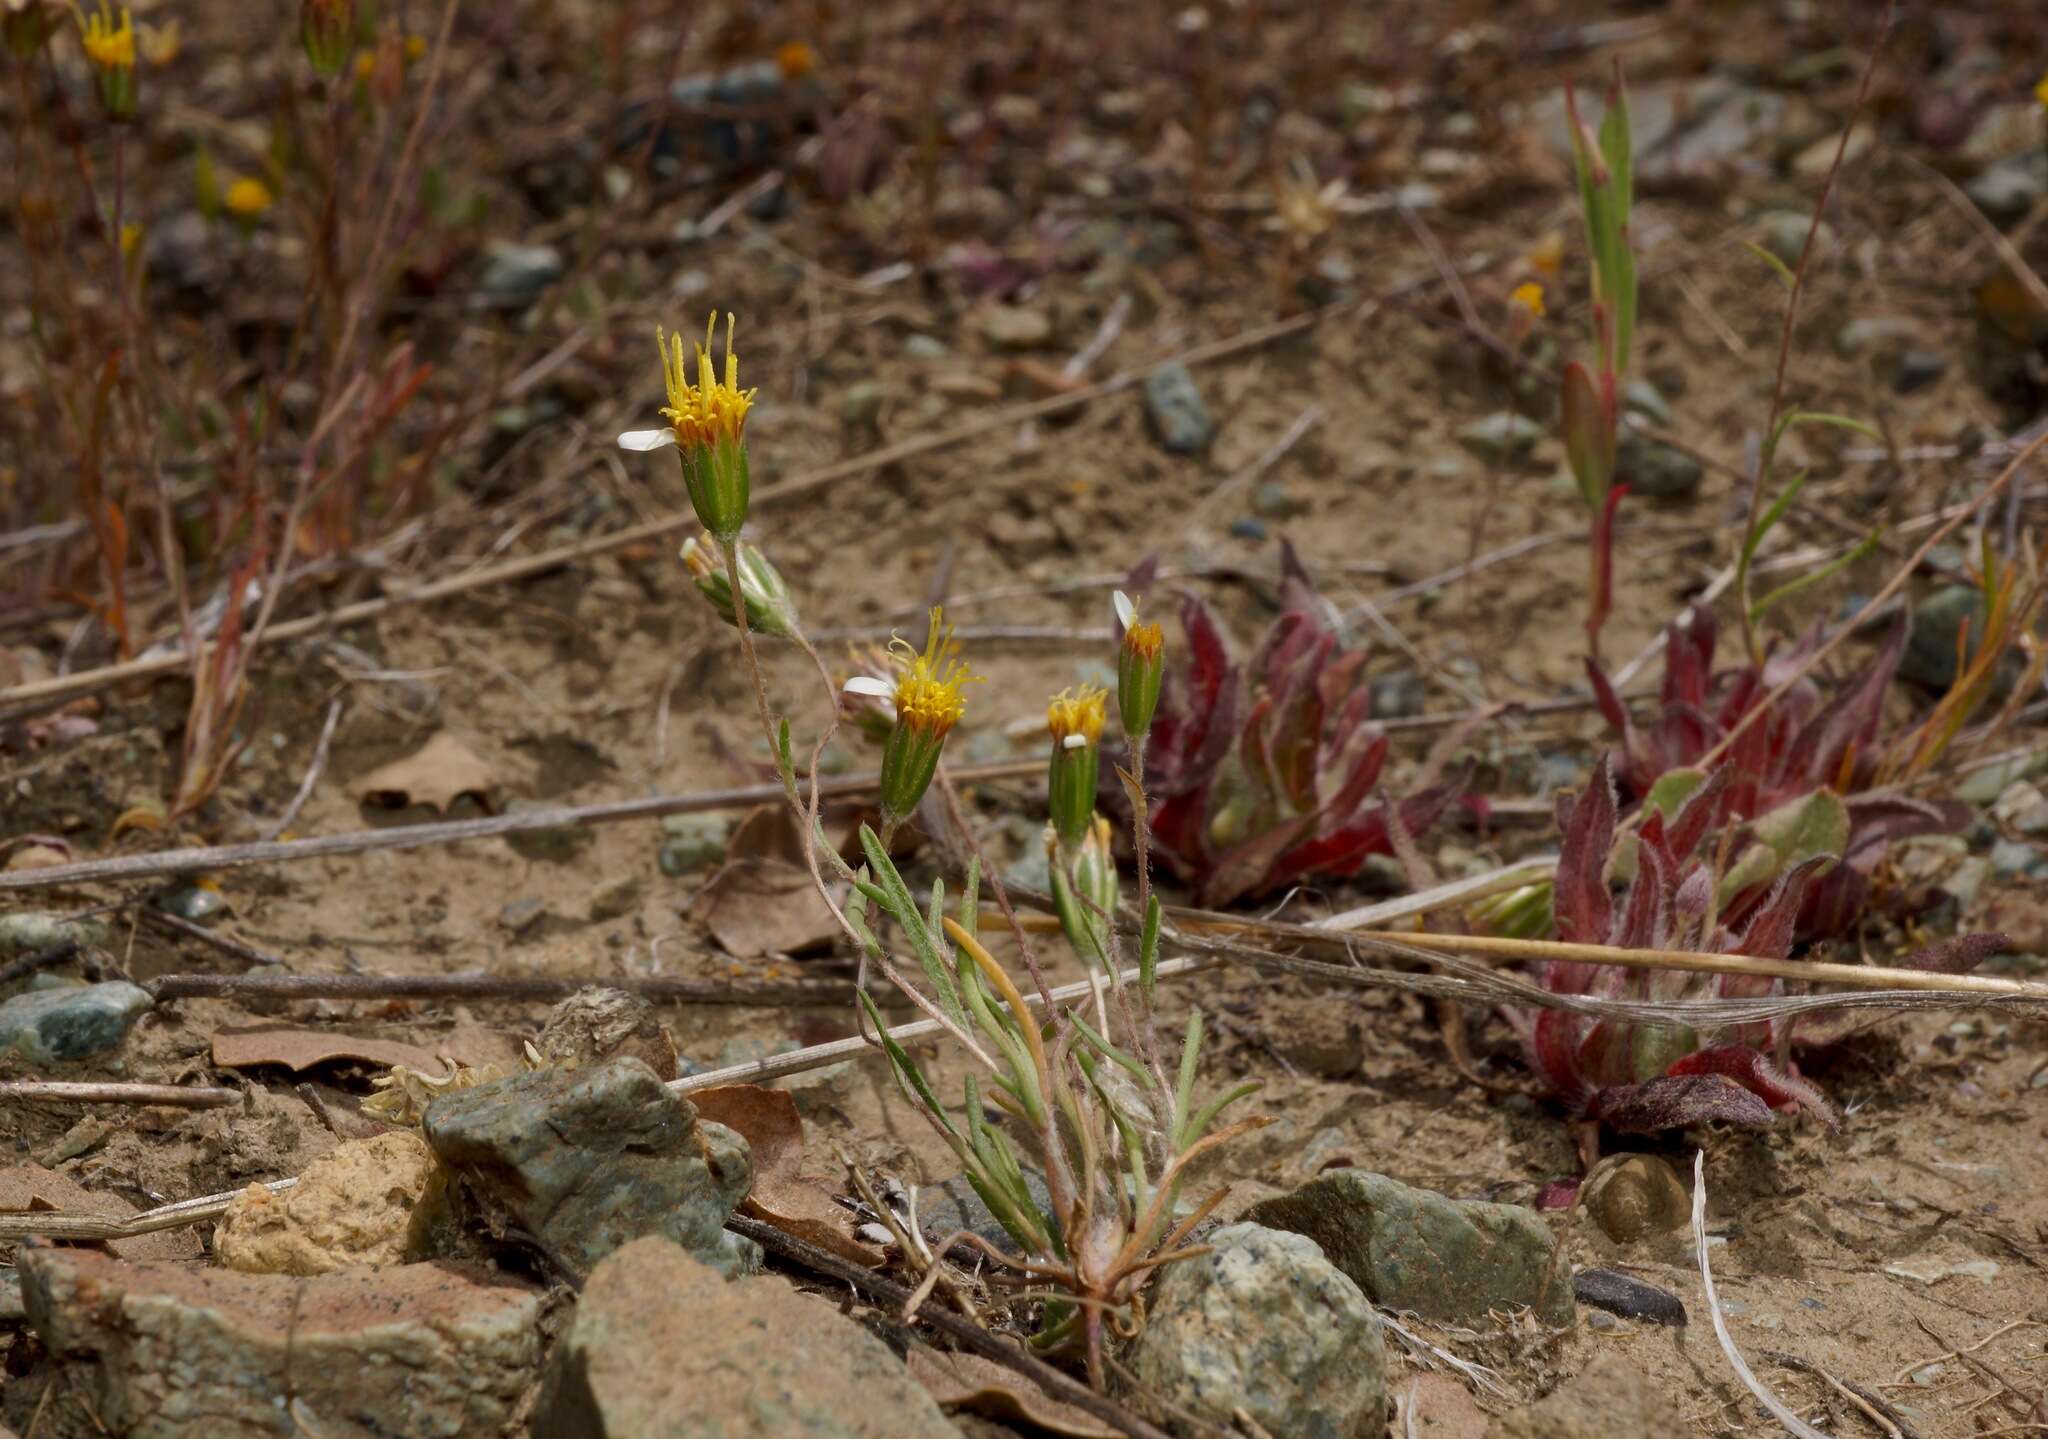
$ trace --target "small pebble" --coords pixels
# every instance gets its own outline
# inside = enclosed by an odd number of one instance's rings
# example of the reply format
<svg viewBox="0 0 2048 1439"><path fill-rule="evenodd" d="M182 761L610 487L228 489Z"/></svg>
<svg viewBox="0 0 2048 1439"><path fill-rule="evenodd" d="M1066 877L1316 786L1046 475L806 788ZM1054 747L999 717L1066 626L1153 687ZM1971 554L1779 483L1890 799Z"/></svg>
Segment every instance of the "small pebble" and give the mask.
<svg viewBox="0 0 2048 1439"><path fill-rule="evenodd" d="M541 918L546 909L545 901L534 896L509 902L500 910L499 922L515 933L523 932Z"/></svg>
<svg viewBox="0 0 2048 1439"><path fill-rule="evenodd" d="M1588 1269L1574 1276L1574 1293L1581 1303L1625 1317L1676 1327L1686 1326L1688 1318L1683 1302L1668 1291L1613 1270Z"/></svg>
<svg viewBox="0 0 2048 1439"><path fill-rule="evenodd" d="M1267 527L1257 519L1246 517L1234 521L1228 531L1233 537L1258 542L1268 539Z"/></svg>
<svg viewBox="0 0 2048 1439"><path fill-rule="evenodd" d="M1599 1310L1587 1314L1586 1323L1590 1330L1602 1332L1613 1331L1620 1328L1620 1320L1613 1315Z"/></svg>

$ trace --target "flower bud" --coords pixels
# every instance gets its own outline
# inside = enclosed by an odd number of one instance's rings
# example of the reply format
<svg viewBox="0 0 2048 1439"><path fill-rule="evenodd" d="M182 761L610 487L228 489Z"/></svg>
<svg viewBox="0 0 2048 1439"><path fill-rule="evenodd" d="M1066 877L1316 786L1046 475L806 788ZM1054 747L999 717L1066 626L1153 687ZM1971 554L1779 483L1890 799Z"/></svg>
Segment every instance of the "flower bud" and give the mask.
<svg viewBox="0 0 2048 1439"><path fill-rule="evenodd" d="M1163 635L1159 624L1138 622L1136 607L1122 591L1114 592L1113 603L1122 633L1118 659L1118 706L1124 733L1134 748L1141 746L1150 728L1159 699L1163 670Z"/></svg>
<svg viewBox="0 0 2048 1439"><path fill-rule="evenodd" d="M797 621L795 606L784 578L756 547L742 542L737 545L737 567L750 630L787 639L794 633ZM696 586L728 624L738 625L729 579L709 534L700 539L692 538L684 543L679 556L692 574Z"/></svg>
<svg viewBox="0 0 2048 1439"><path fill-rule="evenodd" d="M330 78L340 73L347 65L355 45L355 17L353 0L301 0L301 39L304 52L317 74Z"/></svg>
<svg viewBox="0 0 2048 1439"><path fill-rule="evenodd" d="M1095 815L1077 844L1064 844L1048 833L1048 851L1056 913L1069 942L1084 961L1108 965L1111 959L1109 927L1118 907L1120 884L1108 820Z"/></svg>
<svg viewBox="0 0 2048 1439"><path fill-rule="evenodd" d="M1085 684L1077 691L1062 691L1049 704L1047 719L1052 741L1048 773L1049 810L1054 834L1066 847L1080 844L1093 819L1099 767L1099 743L1106 719L1106 691Z"/></svg>

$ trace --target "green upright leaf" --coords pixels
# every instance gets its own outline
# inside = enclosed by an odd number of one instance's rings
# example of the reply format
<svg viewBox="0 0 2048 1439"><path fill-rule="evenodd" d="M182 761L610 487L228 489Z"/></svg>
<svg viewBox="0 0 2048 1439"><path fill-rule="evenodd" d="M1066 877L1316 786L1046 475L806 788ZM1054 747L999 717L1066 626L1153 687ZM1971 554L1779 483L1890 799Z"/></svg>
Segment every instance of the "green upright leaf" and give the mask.
<svg viewBox="0 0 2048 1439"><path fill-rule="evenodd" d="M1773 606L1827 580L1875 552L1881 543L1883 530L1875 530L1853 549L1767 593L1751 605L1750 617L1752 624Z"/></svg>
<svg viewBox="0 0 2048 1439"><path fill-rule="evenodd" d="M1769 265L1787 291L1793 290L1797 283L1796 276L1789 266L1777 255L1760 245L1749 241L1742 241L1744 247Z"/></svg>

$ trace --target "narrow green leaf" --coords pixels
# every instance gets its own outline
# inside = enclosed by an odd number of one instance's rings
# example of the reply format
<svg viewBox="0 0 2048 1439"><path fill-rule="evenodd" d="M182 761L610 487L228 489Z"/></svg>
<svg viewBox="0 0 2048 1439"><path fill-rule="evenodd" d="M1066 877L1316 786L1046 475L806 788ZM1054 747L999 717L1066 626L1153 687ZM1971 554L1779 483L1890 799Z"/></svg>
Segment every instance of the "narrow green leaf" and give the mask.
<svg viewBox="0 0 2048 1439"><path fill-rule="evenodd" d="M1203 1015L1196 1009L1190 1015L1184 1038L1177 1078L1174 1112L1177 1125L1184 1127L1191 1102L1203 1032ZM1177 1133L1176 1144L1181 1143Z"/></svg>
<svg viewBox="0 0 2048 1439"><path fill-rule="evenodd" d="M1870 424L1842 415L1824 412L1798 411L1788 417L1788 424L1821 425L1843 429L1880 443L1884 442L1884 434Z"/></svg>
<svg viewBox="0 0 2048 1439"><path fill-rule="evenodd" d="M935 991L934 996L944 1013L962 1027L967 1021L953 976L945 962L942 948L925 919L873 827L863 824L858 835L878 884L874 900L894 918L901 927Z"/></svg>
<svg viewBox="0 0 2048 1439"><path fill-rule="evenodd" d="M1810 470L1801 469L1780 493L1745 539L1739 556L1738 569L1746 571L1762 541L1787 512L1808 479Z"/></svg>
<svg viewBox="0 0 2048 1439"><path fill-rule="evenodd" d="M969 858L962 896L959 907L959 925L972 937L978 937L980 860L979 854Z"/></svg>
<svg viewBox="0 0 2048 1439"><path fill-rule="evenodd" d="M924 1107L959 1151L964 1145L958 1132L919 1066L889 1033L887 1023L870 995L861 990L857 996L866 1011L906 1098Z"/></svg>
<svg viewBox="0 0 2048 1439"><path fill-rule="evenodd" d="M1183 1149L1199 1141L1208 1131L1219 1114L1229 1106L1257 1091L1261 1086L1261 1081L1247 1081L1219 1095L1201 1109L1183 1134L1181 1145Z"/></svg>
<svg viewBox="0 0 2048 1439"><path fill-rule="evenodd" d="M1752 604L1750 617L1752 624L1773 606L1827 580L1873 553L1881 542L1883 530L1873 532L1854 549L1819 567L1771 591Z"/></svg>
<svg viewBox="0 0 2048 1439"><path fill-rule="evenodd" d="M1770 267L1788 292L1796 286L1796 276L1789 266L1776 254L1756 243L1749 241L1742 241L1743 246Z"/></svg>

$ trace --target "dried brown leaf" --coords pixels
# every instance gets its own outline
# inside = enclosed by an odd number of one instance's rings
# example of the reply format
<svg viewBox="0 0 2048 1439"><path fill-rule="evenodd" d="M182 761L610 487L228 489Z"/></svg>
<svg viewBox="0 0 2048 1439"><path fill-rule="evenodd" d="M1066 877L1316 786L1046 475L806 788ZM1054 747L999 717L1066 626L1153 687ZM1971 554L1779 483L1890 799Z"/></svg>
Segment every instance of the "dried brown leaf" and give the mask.
<svg viewBox="0 0 2048 1439"><path fill-rule="evenodd" d="M421 749L406 757L377 768L357 782L357 799L366 806L394 809L425 804L444 814L456 798L468 794L489 811L498 780L492 767L462 740L446 730L435 733Z"/></svg>
<svg viewBox="0 0 2048 1439"><path fill-rule="evenodd" d="M853 1215L833 1201L821 1184L800 1174L804 1150L802 1124L792 1097L785 1091L750 1085L730 1085L699 1090L688 1096L701 1118L724 1125L745 1137L753 1154L754 1182L741 1210L785 1232L866 1267L879 1267L884 1255L855 1237Z"/></svg>
<svg viewBox="0 0 2048 1439"><path fill-rule="evenodd" d="M226 1069L278 1065L296 1072L325 1063L348 1061L388 1068L400 1065L429 1074L438 1074L448 1069L435 1051L402 1041L360 1037L326 1029L314 1029L275 1024L228 1027L215 1031L212 1037L213 1064Z"/></svg>
<svg viewBox="0 0 2048 1439"><path fill-rule="evenodd" d="M811 874L803 868L777 860L748 860L728 865L705 889L699 901L700 912L714 940L731 955L742 958L796 953L826 945L839 933L837 921L816 890Z"/></svg>
<svg viewBox="0 0 2048 1439"><path fill-rule="evenodd" d="M1082 1439L1120 1439L1120 1432L1077 1407L1054 1399L1024 1376L983 1356L938 1350L921 1343L912 1343L906 1356L910 1373L944 1409L962 1409L1000 1421L1022 1420L1051 1433Z"/></svg>

